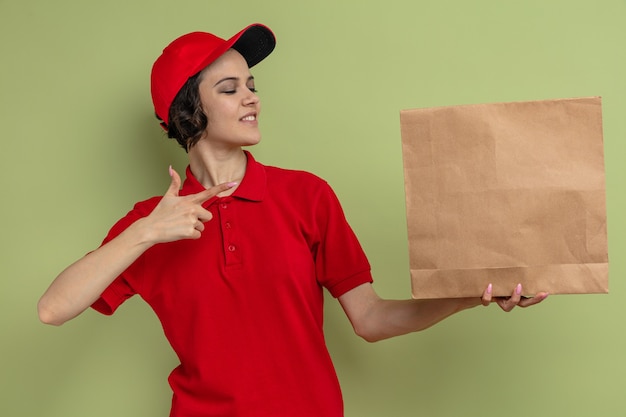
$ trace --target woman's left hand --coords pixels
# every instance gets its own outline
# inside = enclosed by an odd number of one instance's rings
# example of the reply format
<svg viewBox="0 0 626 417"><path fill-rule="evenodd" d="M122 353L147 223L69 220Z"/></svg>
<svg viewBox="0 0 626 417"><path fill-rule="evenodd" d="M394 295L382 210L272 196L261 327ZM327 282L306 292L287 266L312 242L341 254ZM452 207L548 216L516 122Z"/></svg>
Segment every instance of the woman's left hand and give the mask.
<svg viewBox="0 0 626 417"><path fill-rule="evenodd" d="M511 297L492 297L492 284L489 284L484 292L481 300L483 305L486 306L493 302L497 303L502 310L509 313L515 306L524 307L528 307L539 303L547 298L549 294L546 292L537 293L534 297L526 297L522 296L522 285L518 284L513 291Z"/></svg>

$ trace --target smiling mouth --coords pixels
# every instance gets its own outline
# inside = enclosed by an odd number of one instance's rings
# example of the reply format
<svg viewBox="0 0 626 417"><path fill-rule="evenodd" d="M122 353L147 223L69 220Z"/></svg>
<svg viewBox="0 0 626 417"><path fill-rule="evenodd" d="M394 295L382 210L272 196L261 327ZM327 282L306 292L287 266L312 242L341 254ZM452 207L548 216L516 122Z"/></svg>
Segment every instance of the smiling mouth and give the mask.
<svg viewBox="0 0 626 417"><path fill-rule="evenodd" d="M255 121L256 119L256 115L249 115L244 117L240 120L245 121Z"/></svg>

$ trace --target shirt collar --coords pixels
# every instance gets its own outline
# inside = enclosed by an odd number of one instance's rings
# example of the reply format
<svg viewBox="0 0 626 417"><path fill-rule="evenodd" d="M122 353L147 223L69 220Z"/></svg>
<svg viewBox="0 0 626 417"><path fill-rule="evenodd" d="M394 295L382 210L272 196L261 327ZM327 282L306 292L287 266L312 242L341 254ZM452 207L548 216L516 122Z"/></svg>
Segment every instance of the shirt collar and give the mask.
<svg viewBox="0 0 626 417"><path fill-rule="evenodd" d="M238 187L231 197L243 199L257 202L262 201L266 193L267 181L265 167L254 159L251 153L244 151L247 158L247 163L245 175ZM188 195L198 193L206 189L194 176L189 166L187 166L186 173L186 177L179 195ZM204 206L209 206L217 197L208 200Z"/></svg>

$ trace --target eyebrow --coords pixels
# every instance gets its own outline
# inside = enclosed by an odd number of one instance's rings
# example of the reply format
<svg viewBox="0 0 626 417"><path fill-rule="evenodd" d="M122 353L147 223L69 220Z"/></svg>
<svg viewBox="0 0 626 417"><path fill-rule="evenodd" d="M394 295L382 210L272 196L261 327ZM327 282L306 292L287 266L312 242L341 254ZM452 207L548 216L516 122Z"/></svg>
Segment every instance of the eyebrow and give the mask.
<svg viewBox="0 0 626 417"><path fill-rule="evenodd" d="M215 87L224 82L229 81L239 81L240 78L238 77L225 77L217 82L214 86ZM252 75L248 77L246 81L250 81L255 79L254 78Z"/></svg>

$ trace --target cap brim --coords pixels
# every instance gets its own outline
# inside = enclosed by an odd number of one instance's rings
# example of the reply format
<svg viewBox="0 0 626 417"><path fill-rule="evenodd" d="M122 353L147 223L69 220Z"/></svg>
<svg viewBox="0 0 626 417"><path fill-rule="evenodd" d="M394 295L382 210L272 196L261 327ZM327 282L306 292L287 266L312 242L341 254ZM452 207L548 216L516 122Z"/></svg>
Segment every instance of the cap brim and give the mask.
<svg viewBox="0 0 626 417"><path fill-rule="evenodd" d="M231 45L233 49L237 50L246 60L248 67L252 67L260 62L270 54L274 49L276 44L276 40L272 31L266 26L259 24L252 24L241 31L226 42Z"/></svg>

